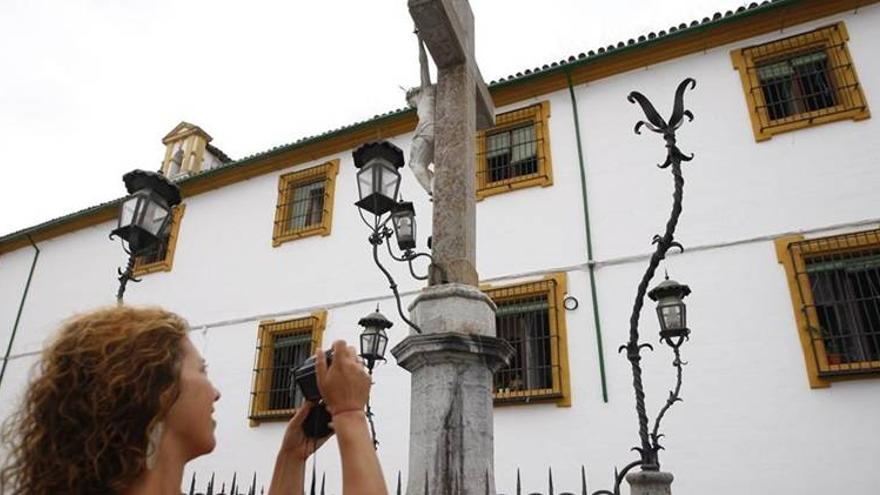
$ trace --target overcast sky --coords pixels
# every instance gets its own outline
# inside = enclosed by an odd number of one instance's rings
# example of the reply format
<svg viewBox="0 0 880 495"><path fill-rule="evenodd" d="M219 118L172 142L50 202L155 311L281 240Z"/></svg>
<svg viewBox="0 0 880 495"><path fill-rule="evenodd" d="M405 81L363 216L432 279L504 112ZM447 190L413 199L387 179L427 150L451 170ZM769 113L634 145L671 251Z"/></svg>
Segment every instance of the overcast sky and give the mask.
<svg viewBox="0 0 880 495"><path fill-rule="evenodd" d="M173 0L0 0L0 187L0 236L125 194L120 175L134 168L158 170L165 151L160 139L182 119L197 124L214 137L213 144L235 159L404 106L402 87L418 83L417 47L405 0ZM645 33L733 9L748 2L728 0L470 0L476 19L476 56L484 77L489 81Z"/></svg>

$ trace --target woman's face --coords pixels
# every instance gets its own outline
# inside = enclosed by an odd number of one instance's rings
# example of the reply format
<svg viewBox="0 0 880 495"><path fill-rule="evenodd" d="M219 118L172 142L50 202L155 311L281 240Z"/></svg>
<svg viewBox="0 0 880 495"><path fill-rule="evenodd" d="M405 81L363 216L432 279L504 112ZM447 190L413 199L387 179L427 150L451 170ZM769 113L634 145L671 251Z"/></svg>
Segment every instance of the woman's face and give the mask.
<svg viewBox="0 0 880 495"><path fill-rule="evenodd" d="M212 451L216 444L214 434L215 422L213 418L214 404L220 397L220 393L212 384L207 376L206 363L190 340L184 337L181 343L183 354L179 383L179 395L169 411L165 424L166 432L173 443L188 460Z"/></svg>

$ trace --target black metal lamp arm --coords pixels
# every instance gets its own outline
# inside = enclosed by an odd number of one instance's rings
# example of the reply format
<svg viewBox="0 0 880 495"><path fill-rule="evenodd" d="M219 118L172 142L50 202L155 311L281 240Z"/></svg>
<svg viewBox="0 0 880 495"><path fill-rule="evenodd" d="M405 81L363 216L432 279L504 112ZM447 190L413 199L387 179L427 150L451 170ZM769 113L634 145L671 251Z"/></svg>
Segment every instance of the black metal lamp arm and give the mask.
<svg viewBox="0 0 880 495"><path fill-rule="evenodd" d="M427 252L415 252L409 249L403 252L401 256L395 255L392 249L390 241L386 245L389 256L396 261L401 262L407 262L410 273L416 280L424 281L429 279L432 270L436 270L440 271L441 279L442 283L446 283L447 277L441 266L434 263L433 257ZM424 275L417 274L413 266L413 261L425 256L429 261L428 274ZM392 232L386 226L380 233L384 239L390 239Z"/></svg>
<svg viewBox="0 0 880 495"><path fill-rule="evenodd" d="M399 293L396 283L391 275L381 263L378 256L378 247L386 239L385 232L381 231L374 231L369 238L369 242L373 245L373 258L375 263L386 277L389 283L389 286L392 291L395 298L398 312L401 318L418 334L422 334L420 327L406 317L403 311Z"/></svg>
<svg viewBox="0 0 880 495"><path fill-rule="evenodd" d="M134 268L136 261L136 255L128 250L123 246L123 250L129 255L128 261L125 270L118 268L117 269L119 285L116 297L118 305L122 305L124 293L128 282L131 281L137 283L141 281L141 280L133 276Z"/></svg>
<svg viewBox="0 0 880 495"><path fill-rule="evenodd" d="M682 367L688 363L681 361L680 352L680 348L676 346L673 350L675 358L672 365L676 368L676 384L674 390L670 391L666 402L657 415L651 435L652 447L656 453L663 448L660 444L659 441L663 434L659 433L660 424L667 411L677 402L682 401L680 394L682 383Z"/></svg>

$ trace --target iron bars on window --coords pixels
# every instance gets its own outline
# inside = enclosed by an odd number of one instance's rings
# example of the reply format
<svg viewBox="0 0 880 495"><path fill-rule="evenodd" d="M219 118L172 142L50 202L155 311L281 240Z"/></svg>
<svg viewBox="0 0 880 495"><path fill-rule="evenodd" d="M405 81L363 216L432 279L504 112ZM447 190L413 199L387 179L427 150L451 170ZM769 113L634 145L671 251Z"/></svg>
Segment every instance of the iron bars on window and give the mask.
<svg viewBox="0 0 880 495"><path fill-rule="evenodd" d="M819 376L829 377L880 372L880 230L872 230L790 243L788 251L794 270L800 309L807 323L810 348Z"/></svg>
<svg viewBox="0 0 880 495"><path fill-rule="evenodd" d="M510 287L487 290L488 294L496 304L496 336L505 340L515 349L511 363L494 373L494 394L496 403L557 399L563 397L564 380L568 379L562 368L561 352L563 347L560 338L558 317L559 313L556 303L554 280L546 280Z"/></svg>

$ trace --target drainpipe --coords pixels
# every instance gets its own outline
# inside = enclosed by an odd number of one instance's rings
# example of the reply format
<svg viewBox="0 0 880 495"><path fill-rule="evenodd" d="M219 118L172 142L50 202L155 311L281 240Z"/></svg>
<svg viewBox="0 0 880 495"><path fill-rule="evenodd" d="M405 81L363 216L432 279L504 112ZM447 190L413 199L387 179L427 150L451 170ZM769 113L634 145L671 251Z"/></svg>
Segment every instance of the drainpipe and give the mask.
<svg viewBox="0 0 880 495"><path fill-rule="evenodd" d="M570 72L566 71L566 75L571 101L575 130L579 164L580 179L582 196L587 252L587 261L593 314L598 350L599 367L603 401L608 404L608 396L606 378L602 335L595 279L595 264L593 257L592 242L585 172L584 155L582 148L578 109Z"/></svg>
<svg viewBox="0 0 880 495"><path fill-rule="evenodd" d="M26 235L34 249L35 253L19 307L7 348L5 354L2 366L0 369L0 385L1 385L10 356L16 334L22 313L25 304L40 251L30 235Z"/></svg>

